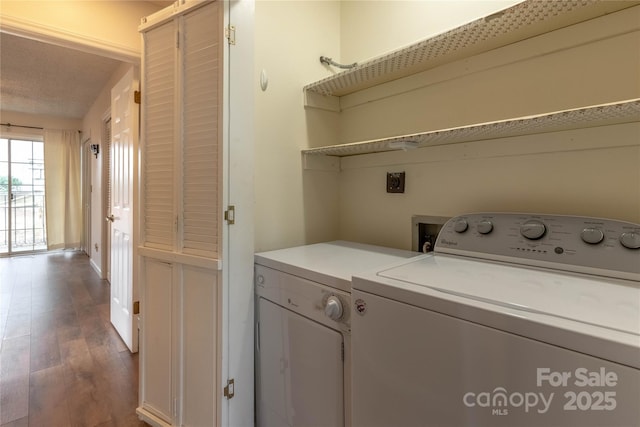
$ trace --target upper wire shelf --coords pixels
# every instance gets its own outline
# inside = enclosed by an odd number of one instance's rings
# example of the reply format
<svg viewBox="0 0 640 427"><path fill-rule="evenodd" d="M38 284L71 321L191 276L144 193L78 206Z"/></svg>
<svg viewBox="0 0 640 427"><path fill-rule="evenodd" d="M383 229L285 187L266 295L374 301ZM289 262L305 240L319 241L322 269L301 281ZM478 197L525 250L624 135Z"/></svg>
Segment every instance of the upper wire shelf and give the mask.
<svg viewBox="0 0 640 427"><path fill-rule="evenodd" d="M527 0L509 8L398 50L359 64L353 68L336 74L304 87L305 92L314 92L321 95L342 96L383 83L421 72L452 61L484 52L600 16L640 4L640 1L562 0Z"/></svg>

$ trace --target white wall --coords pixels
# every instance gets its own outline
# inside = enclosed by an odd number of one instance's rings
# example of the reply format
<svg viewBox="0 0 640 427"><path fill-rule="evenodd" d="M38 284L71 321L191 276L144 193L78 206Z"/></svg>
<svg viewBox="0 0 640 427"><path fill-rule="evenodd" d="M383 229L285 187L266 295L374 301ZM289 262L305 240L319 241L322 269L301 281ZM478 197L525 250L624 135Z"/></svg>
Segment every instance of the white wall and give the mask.
<svg viewBox="0 0 640 427"><path fill-rule="evenodd" d="M356 156L342 159L339 183L340 238L405 248L410 248L410 217L414 214L447 216L476 211L525 211L607 217L640 222L640 126L631 124L419 149L411 152ZM345 108L340 117L340 142L350 142L542 113L640 97L640 7L635 7L437 68L400 81L379 86L341 98ZM387 194L385 190L385 172L406 171L408 188L404 194Z"/></svg>
<svg viewBox="0 0 640 427"><path fill-rule="evenodd" d="M105 85L82 121L83 137L83 142L90 138L92 144L100 144L100 153L97 158L91 155L91 184L92 188L91 201L91 241L89 245L91 249L90 258L93 266L103 278L107 278L107 272L103 270L103 248L103 230L105 222L104 203L104 185L103 180L105 152L105 145L103 139L103 120L110 116L111 98L111 89L126 73L134 65L122 63L113 74Z"/></svg>
<svg viewBox="0 0 640 427"><path fill-rule="evenodd" d="M380 55L420 40L425 39L519 3L524 0L387 0L381 1L359 0L341 1L341 57L343 63L360 62Z"/></svg>
<svg viewBox="0 0 640 427"><path fill-rule="evenodd" d="M82 121L77 119L73 119L50 116L29 114L4 110L0 112L0 123L10 123L16 125L20 125L53 129L71 129L82 130ZM3 137L15 137L15 135L36 136L41 138L43 134L42 130L13 127L9 129L7 127L1 126L0 131Z"/></svg>
<svg viewBox="0 0 640 427"><path fill-rule="evenodd" d="M255 13L255 79L252 83L255 88L255 234L256 251L260 251L336 238L338 230L337 215L337 173L326 172L302 173L300 150L309 146L330 144L337 139L337 115L316 111L304 112L302 87L326 74L326 70L319 62L320 55L333 55L339 51L339 36L340 10L338 1L257 1ZM259 87L259 75L263 68L268 73L269 85L264 93ZM240 31L237 37L243 37Z"/></svg>
<svg viewBox="0 0 640 427"><path fill-rule="evenodd" d="M340 238L407 249L411 248L411 216L416 214L449 217L467 212L502 211L595 216L640 222L640 123L619 125L435 147L404 152L351 157L343 160L340 181ZM404 194L389 194L385 192L385 174L389 172L406 172L406 190Z"/></svg>

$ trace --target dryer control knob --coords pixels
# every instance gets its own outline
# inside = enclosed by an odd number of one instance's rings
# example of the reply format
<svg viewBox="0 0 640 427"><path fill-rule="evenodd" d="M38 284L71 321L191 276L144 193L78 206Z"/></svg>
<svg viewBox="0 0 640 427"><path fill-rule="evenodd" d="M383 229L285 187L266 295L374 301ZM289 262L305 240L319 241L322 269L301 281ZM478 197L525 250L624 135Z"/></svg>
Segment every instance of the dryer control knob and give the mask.
<svg viewBox="0 0 640 427"><path fill-rule="evenodd" d="M626 232L621 234L619 239L621 244L626 248L631 249L640 249L640 233L634 232Z"/></svg>
<svg viewBox="0 0 640 427"><path fill-rule="evenodd" d="M334 296L330 296L327 300L324 309L325 315L331 319L335 321L340 320L343 315L343 308L342 303L338 297Z"/></svg>
<svg viewBox="0 0 640 427"><path fill-rule="evenodd" d="M545 235L546 231L546 227L544 223L538 220L528 220L520 227L520 231L521 235L530 240L536 240L541 238Z"/></svg>
<svg viewBox="0 0 640 427"><path fill-rule="evenodd" d="M487 220L483 220L478 223L476 227L477 231L481 234L485 235L490 233L493 229L493 225L491 221Z"/></svg>
<svg viewBox="0 0 640 427"><path fill-rule="evenodd" d="M593 244L593 245L598 244L602 242L604 238L604 232L600 229L591 227L587 227L582 230L581 235L582 240L586 243Z"/></svg>
<svg viewBox="0 0 640 427"><path fill-rule="evenodd" d="M456 221L454 225L454 231L458 233L462 233L466 231L468 228L468 224L466 220L464 219L460 219Z"/></svg>

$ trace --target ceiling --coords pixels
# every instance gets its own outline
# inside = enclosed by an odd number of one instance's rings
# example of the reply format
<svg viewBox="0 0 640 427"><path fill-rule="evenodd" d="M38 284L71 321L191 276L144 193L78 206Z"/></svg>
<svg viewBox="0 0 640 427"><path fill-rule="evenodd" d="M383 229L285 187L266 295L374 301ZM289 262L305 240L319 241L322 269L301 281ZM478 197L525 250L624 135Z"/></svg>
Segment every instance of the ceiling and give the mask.
<svg viewBox="0 0 640 427"><path fill-rule="evenodd" d="M0 32L0 110L75 119L82 119L88 111L121 62L116 60L72 49ZM145 0L160 7L164 7L171 4L172 0Z"/></svg>
<svg viewBox="0 0 640 427"><path fill-rule="evenodd" d="M121 62L100 56L24 38L5 33L0 33L0 109L4 111L14 111L23 113L47 115L59 117L82 119Z"/></svg>

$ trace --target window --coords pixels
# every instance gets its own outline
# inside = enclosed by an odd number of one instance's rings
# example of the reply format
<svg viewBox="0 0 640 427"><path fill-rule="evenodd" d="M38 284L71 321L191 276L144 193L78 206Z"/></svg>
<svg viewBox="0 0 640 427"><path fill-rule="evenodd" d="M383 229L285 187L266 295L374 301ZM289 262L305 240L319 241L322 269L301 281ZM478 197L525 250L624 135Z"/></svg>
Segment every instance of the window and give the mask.
<svg viewBox="0 0 640 427"><path fill-rule="evenodd" d="M44 146L42 141L1 138L0 143L0 254L41 250L46 249L46 236L44 158Z"/></svg>

